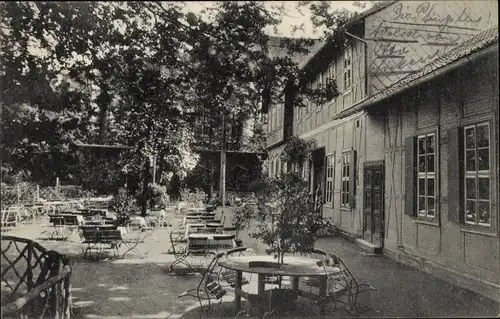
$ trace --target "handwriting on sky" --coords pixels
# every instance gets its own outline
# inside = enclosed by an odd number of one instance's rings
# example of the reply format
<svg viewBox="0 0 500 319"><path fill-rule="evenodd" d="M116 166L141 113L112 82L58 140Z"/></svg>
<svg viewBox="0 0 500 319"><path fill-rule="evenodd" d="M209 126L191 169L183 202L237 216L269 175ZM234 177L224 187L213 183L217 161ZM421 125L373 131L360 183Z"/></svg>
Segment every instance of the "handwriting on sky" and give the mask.
<svg viewBox="0 0 500 319"><path fill-rule="evenodd" d="M372 53L371 70L374 75L382 76L401 75L407 74L418 70L426 64L445 53L458 44L475 34L485 29L492 17L488 7L489 2L477 1L401 1L367 18L367 29L366 36L371 42Z"/></svg>

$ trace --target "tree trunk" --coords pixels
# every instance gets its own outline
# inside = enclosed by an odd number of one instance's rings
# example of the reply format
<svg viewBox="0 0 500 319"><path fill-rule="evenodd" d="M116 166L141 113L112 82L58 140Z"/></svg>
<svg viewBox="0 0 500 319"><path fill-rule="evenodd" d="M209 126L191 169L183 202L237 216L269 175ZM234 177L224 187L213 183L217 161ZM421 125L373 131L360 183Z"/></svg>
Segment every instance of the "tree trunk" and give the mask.
<svg viewBox="0 0 500 319"><path fill-rule="evenodd" d="M141 204L141 216L144 217L146 216L147 207L148 199L148 190L147 192L148 187L150 174L149 173L150 166L149 159L147 159L144 167L143 176L143 190Z"/></svg>

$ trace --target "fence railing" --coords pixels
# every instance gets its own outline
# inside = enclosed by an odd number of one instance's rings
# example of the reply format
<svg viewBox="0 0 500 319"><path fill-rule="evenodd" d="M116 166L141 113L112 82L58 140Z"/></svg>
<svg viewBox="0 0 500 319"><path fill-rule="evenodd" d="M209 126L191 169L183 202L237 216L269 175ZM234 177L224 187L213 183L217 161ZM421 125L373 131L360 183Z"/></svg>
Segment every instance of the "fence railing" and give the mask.
<svg viewBox="0 0 500 319"><path fill-rule="evenodd" d="M69 258L54 251L47 250L38 243L28 239L11 236L1 236L1 264L2 272L1 279L3 284L1 313L2 317L15 317L28 318L34 316L38 318L71 318L71 278L72 266Z"/></svg>

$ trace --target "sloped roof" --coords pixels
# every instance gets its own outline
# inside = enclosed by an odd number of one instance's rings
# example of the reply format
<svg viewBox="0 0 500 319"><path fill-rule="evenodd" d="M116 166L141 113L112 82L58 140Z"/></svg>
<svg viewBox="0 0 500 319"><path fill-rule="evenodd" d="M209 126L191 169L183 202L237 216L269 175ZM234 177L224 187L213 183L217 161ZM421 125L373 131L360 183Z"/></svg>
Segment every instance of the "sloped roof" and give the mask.
<svg viewBox="0 0 500 319"><path fill-rule="evenodd" d="M384 97L397 90L410 84L420 78L476 52L498 42L498 25L479 33L456 46L453 49L432 61L426 65L420 70L410 74L386 89L377 93L368 99L367 102L374 101Z"/></svg>
<svg viewBox="0 0 500 319"><path fill-rule="evenodd" d="M400 0L394 0L392 1L386 1L379 4L374 5L370 8L354 16L351 20L347 22L347 25L352 25L352 24L365 18L380 11L393 4ZM302 59L299 65L300 69L301 68L305 67L309 61L311 61L314 57L316 55L326 46L327 42L325 41L319 41L315 45L310 51L306 58Z"/></svg>
<svg viewBox="0 0 500 319"><path fill-rule="evenodd" d="M451 70L451 66L476 53L480 54L483 51L498 44L498 26L494 26L469 38L446 53L427 64L420 70L408 75L384 90L377 93L354 106L336 115L333 119L339 119L349 116L370 106L380 102L390 97L401 93L407 89L416 86L424 81L428 81L432 79L435 72L446 72Z"/></svg>
<svg viewBox="0 0 500 319"><path fill-rule="evenodd" d="M289 38L283 37L269 37L268 48L270 57L284 57L289 55L288 50L284 47L280 47L285 40L289 39L293 41L299 41L300 39ZM293 54L292 61L300 66L307 58L316 52L318 48L322 46L323 42L319 40L315 40L315 43L311 46L307 48L310 51L304 54L298 53Z"/></svg>

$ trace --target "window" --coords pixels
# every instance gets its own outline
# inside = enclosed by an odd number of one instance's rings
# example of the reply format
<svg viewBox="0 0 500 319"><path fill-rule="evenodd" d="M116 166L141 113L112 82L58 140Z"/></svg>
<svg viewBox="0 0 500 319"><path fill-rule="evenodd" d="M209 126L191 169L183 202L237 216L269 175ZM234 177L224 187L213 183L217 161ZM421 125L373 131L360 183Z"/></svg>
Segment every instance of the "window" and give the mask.
<svg viewBox="0 0 500 319"><path fill-rule="evenodd" d="M328 70L328 78L333 79L337 78L336 77L336 67L335 62L333 62L329 65Z"/></svg>
<svg viewBox="0 0 500 319"><path fill-rule="evenodd" d="M465 161L464 166L464 170L465 218L465 223L486 226L491 226L490 183L490 136L488 123L483 123L464 127L464 157Z"/></svg>
<svg viewBox="0 0 500 319"><path fill-rule="evenodd" d="M283 109L281 105L280 105L278 106L277 107L277 124L276 128L278 128L282 127L283 123Z"/></svg>
<svg viewBox="0 0 500 319"><path fill-rule="evenodd" d="M270 160L269 163L269 177L271 178L273 177L274 161L275 160Z"/></svg>
<svg viewBox="0 0 500 319"><path fill-rule="evenodd" d="M341 206L348 207L349 207L349 203L350 177L350 165L351 161L349 152L343 152L342 157L342 177L341 198Z"/></svg>
<svg viewBox="0 0 500 319"><path fill-rule="evenodd" d="M309 181L309 168L310 170L309 164L309 160L306 160L304 163L302 171L302 176L305 181Z"/></svg>
<svg viewBox="0 0 500 319"><path fill-rule="evenodd" d="M334 189L334 173L335 161L335 157L334 155L330 155L326 157L326 184L325 199L325 203L333 205Z"/></svg>
<svg viewBox="0 0 500 319"><path fill-rule="evenodd" d="M276 129L276 125L277 117L276 107L273 106L272 109L272 120L271 131L274 131Z"/></svg>
<svg viewBox="0 0 500 319"><path fill-rule="evenodd" d="M351 75L352 69L351 61L352 59L352 51L351 47L348 47L344 53L344 66L343 81L344 87L343 85L343 90L346 91L350 89L351 88L352 80L352 73Z"/></svg>
<svg viewBox="0 0 500 319"><path fill-rule="evenodd" d="M311 113L312 107L312 103L311 98L308 97L307 100L307 114L309 115L310 111ZM312 84L310 83L308 86L308 87L311 91L313 88Z"/></svg>
<svg viewBox="0 0 500 319"><path fill-rule="evenodd" d="M418 136L417 151L418 169L417 176L418 174L417 189L418 198L417 205L417 211L419 216L430 217L436 217L436 145L435 133L427 134Z"/></svg>

